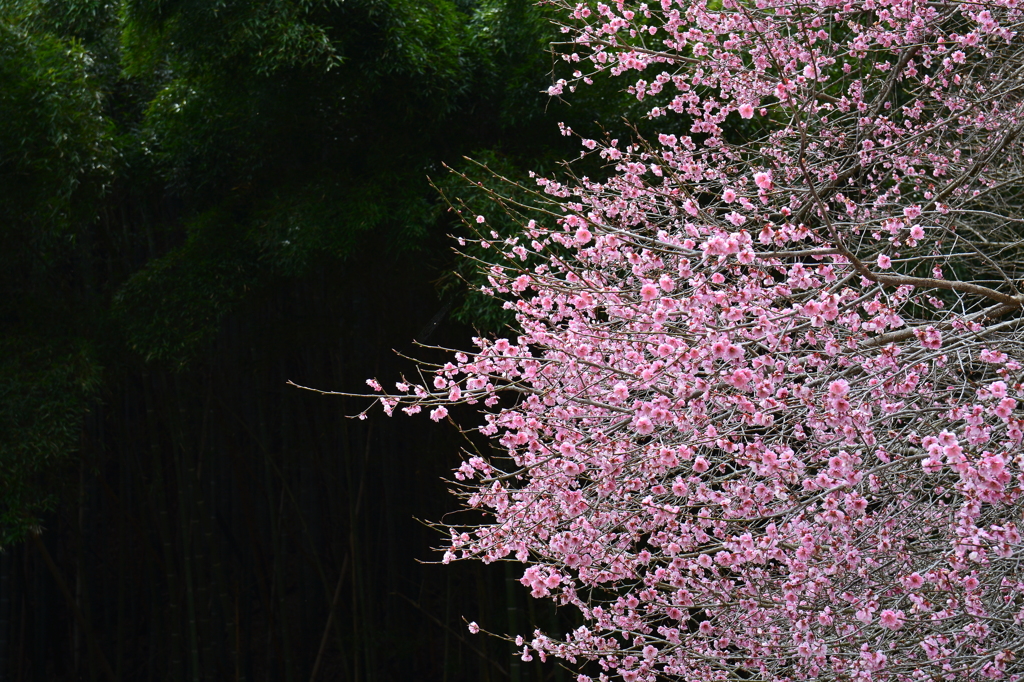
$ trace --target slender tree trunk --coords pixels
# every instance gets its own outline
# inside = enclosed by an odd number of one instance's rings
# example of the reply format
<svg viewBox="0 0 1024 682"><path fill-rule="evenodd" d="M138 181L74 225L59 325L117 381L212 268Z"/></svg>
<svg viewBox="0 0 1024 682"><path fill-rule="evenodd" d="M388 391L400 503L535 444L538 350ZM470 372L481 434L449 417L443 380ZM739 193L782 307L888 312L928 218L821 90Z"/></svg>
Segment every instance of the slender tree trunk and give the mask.
<svg viewBox="0 0 1024 682"><path fill-rule="evenodd" d="M84 634L90 651L90 657L100 668L109 681L116 682L116 676L99 647L93 632L78 606L71 591L46 547L44 542L39 535L32 533L31 540L50 572L59 589L64 595L73 614ZM33 671L37 674L41 671Z"/></svg>
<svg viewBox="0 0 1024 682"><path fill-rule="evenodd" d="M78 568L75 572L75 601L79 608L81 607L82 591L82 572L81 568L84 562L83 551L83 538L85 526L85 493L84 472L85 464L83 459L79 464L78 509L77 517L76 562ZM81 647L81 632L77 620L72 619L72 664L75 677L80 679Z"/></svg>
<svg viewBox="0 0 1024 682"><path fill-rule="evenodd" d="M27 597L23 595L21 601L21 607L20 611L21 615L19 644L19 652L16 667L18 674L17 681L22 682L24 678L24 672L26 668L26 661L27 631L28 625L27 623L28 609ZM27 552L24 552L25 558L24 564L28 563ZM23 579L20 581L23 585L28 583L27 579Z"/></svg>
<svg viewBox="0 0 1024 682"><path fill-rule="evenodd" d="M178 477L178 511L180 542L178 547L183 563L185 600L186 598L188 651L191 671L190 676L193 682L200 682L200 665L198 645L197 620L193 572L192 542L191 509L190 498L191 482L185 470L186 465L182 460L189 456L185 447L177 449L179 454L175 467Z"/></svg>
<svg viewBox="0 0 1024 682"><path fill-rule="evenodd" d="M8 672L9 668L8 661L8 654L11 610L11 581L10 577L12 565L10 550L0 552L0 682L5 682L9 679Z"/></svg>
<svg viewBox="0 0 1024 682"><path fill-rule="evenodd" d="M203 494L197 495L197 515L205 520L204 527L204 542L210 558L210 573L211 587L217 598L210 600L210 609L220 616L219 623L210 623L205 640L214 651L206 650L208 666L214 655L223 662L218 666L224 680L229 669L238 670L238 658L240 654L237 646L231 647L227 645L227 636L233 635L235 628L234 609L231 604L222 562L222 552L213 535L213 530L216 524L214 508L216 498L215 491L217 478L211 470L208 475L209 485L209 503L205 502Z"/></svg>
<svg viewBox="0 0 1024 682"><path fill-rule="evenodd" d="M32 674L41 678L45 676L47 657L46 645L50 640L48 633L48 623L51 610L50 588L46 581L44 570L39 570L38 566L33 566L34 572L27 575L33 575L34 608L31 617L33 628L31 655ZM37 550L35 564L41 559L41 555Z"/></svg>
<svg viewBox="0 0 1024 682"><path fill-rule="evenodd" d="M129 607L127 602L130 598L128 594L135 583L129 580L132 572L128 564L129 558L126 546L129 535L127 526L130 511L123 502L123 497L112 500L117 503L115 517L117 528L117 570L113 578L117 581L116 633L114 670L118 679L123 679L125 667L124 660L128 630ZM119 488L126 496L132 488L129 481L129 465L127 461L123 461L118 464Z"/></svg>
<svg viewBox="0 0 1024 682"><path fill-rule="evenodd" d="M331 601L327 619L321 639L319 649L314 664L310 678L310 682L315 682L321 665L337 607L343 584L345 575L347 571L349 563L349 557L347 554L340 570L339 576L333 597Z"/></svg>
<svg viewBox="0 0 1024 682"><path fill-rule="evenodd" d="M176 568L177 558L173 538L169 507L169 493L164 474L164 466L158 441L159 432L154 405L154 393L161 394L160 387L151 386L149 381L144 379L143 383L146 389L146 404L148 433L146 435L150 443L151 465L153 472L153 481L156 494L157 514L157 525L164 550L164 569L167 588L167 626L169 631L167 641L170 672L172 679L185 680L185 669L183 657L181 603L184 592L181 586Z"/></svg>

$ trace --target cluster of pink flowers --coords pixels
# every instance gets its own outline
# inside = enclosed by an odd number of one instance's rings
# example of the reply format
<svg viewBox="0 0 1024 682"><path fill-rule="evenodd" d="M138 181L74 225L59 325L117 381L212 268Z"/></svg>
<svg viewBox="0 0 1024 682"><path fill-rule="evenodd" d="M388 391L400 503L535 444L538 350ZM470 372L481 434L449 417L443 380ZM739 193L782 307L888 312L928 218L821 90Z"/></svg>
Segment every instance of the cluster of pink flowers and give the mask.
<svg viewBox="0 0 1024 682"><path fill-rule="evenodd" d="M584 150L613 164L607 181L536 179L563 217L544 225L530 221L516 238L491 237L490 292L516 313L514 338L475 339L476 348L433 370L430 386L407 384L379 397L386 410L428 408L441 420L452 403L481 404L480 434L493 440L495 456L470 458L455 474L467 508L481 512L479 524L453 529L445 559L519 560L531 594L581 611L585 625L569 633L537 632L522 641L523 656L555 657L590 667L578 680L1024 680L1024 448L1024 395L1020 233L1024 94L1018 1L960 2L909 0L662 0L565 5L566 29L579 51L565 56L579 71L556 87L566 93L602 73L644 75L628 86L665 125L657 144L584 141Z"/></svg>

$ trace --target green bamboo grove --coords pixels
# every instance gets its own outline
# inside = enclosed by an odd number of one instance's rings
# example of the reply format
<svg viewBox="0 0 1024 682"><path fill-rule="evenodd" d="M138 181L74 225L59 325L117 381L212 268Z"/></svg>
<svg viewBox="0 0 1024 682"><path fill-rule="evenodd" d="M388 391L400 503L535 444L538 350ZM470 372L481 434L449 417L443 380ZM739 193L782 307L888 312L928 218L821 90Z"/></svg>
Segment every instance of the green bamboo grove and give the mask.
<svg viewBox="0 0 1024 682"><path fill-rule="evenodd" d="M619 119L630 98L601 85L565 104L544 94L562 67L550 50L558 35L542 8L517 0L0 0L0 578L0 680L249 680L567 680L561 668L519 661L506 641L468 635L463 617L508 633L534 622L558 631L573 621L529 600L514 567L434 566L438 536L416 519L440 520L451 505L445 481L466 442L454 431L423 420L347 419L366 405L296 389L287 382L333 391L360 391L367 376L396 376L413 367L391 350L422 355L409 341L458 346L478 330L507 322L493 305L471 294L472 269L455 259L448 236L461 230L441 194L474 210L490 199L475 183L491 176L473 158L511 179L526 179L529 169L551 171L576 145L558 132L557 122L621 136L633 134Z"/></svg>

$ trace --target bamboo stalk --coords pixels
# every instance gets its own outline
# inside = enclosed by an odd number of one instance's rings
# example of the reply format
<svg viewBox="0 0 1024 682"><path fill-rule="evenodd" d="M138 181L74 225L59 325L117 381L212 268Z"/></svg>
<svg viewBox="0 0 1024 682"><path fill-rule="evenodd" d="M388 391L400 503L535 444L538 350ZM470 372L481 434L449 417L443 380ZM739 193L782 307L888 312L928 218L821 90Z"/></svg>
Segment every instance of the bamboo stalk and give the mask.
<svg viewBox="0 0 1024 682"><path fill-rule="evenodd" d="M442 678L443 682L448 682L449 666L449 655L450 633L448 628L445 628L443 632L444 642L443 647L442 670ZM446 572L445 577L445 596L444 600L445 610L444 623L450 622L451 614L451 572Z"/></svg>
<svg viewBox="0 0 1024 682"><path fill-rule="evenodd" d="M128 577L132 574L126 565L128 558L126 550L127 536L126 519L129 510L123 508L118 499L116 516L117 532L117 572L114 578L117 582L117 596L115 658L114 667L117 678L122 680L124 669L125 641L127 632L126 624L127 618L126 593L129 583ZM128 479L128 463L121 463L119 467L120 488L127 491L131 489Z"/></svg>
<svg viewBox="0 0 1024 682"><path fill-rule="evenodd" d="M38 566L33 566L33 571L27 575L33 575L33 584L31 588L35 596L31 618L33 627L31 659L32 672L45 670L47 657L46 645L49 641L47 624L52 607L50 601L50 589L44 579L44 575ZM90 663L95 662L90 657Z"/></svg>
<svg viewBox="0 0 1024 682"><path fill-rule="evenodd" d="M78 515L77 513L78 535L76 546L75 595L76 604L80 609L82 586L81 581L82 567L84 563L83 550L85 486L84 481L84 458L79 461ZM76 677L80 677L80 651L81 631L76 621L72 621L72 665Z"/></svg>
<svg viewBox="0 0 1024 682"><path fill-rule="evenodd" d="M361 595L367 592L366 588L360 589L361 571L355 557L362 556L359 550L357 539L357 521L359 517L365 484L365 478L366 468L365 463L360 468L360 474L359 483L350 512L349 553L353 556L352 569L352 581L351 585L352 597L351 620L353 632L353 679L363 679L360 675L360 652L361 648L364 658L364 669L369 673L369 657L364 640L364 625L366 621L366 613L361 607L363 602ZM364 452L367 460L369 454L373 424L371 423L367 430ZM350 473L349 478L350 500L352 499L351 490L353 478Z"/></svg>
<svg viewBox="0 0 1024 682"><path fill-rule="evenodd" d="M180 541L179 546L183 564L188 628L187 632L192 682L200 682L200 663L198 649L198 641L192 560L190 509L190 483L184 470L186 466L180 460L188 456L184 448L179 448L179 455L176 469L178 480L178 510Z"/></svg>
<svg viewBox="0 0 1024 682"><path fill-rule="evenodd" d="M350 556L346 555L340 571L338 580L331 603L317 655L310 678L310 682L315 682L318 673L322 662L329 634L332 626L344 579L345 573L347 572Z"/></svg>
<svg viewBox="0 0 1024 682"><path fill-rule="evenodd" d="M212 622L214 605L210 590L214 574L210 565L212 544L210 540L211 530L207 522L209 517L205 512L202 485L203 459L207 448L209 394L201 404L202 415L199 420L200 426L197 440L194 447L194 458L185 458L187 478L191 503L189 507L190 529L195 559L195 589L198 606L196 616L199 647L199 658L202 663L200 674L203 680L215 679L214 669L222 666L215 662L213 643L215 638L221 639L223 634L222 628ZM185 410L185 396L197 391L189 387L184 395L179 392L179 405L183 424L195 424L195 419L190 419ZM207 476L212 477L212 466L207 468ZM223 647L217 647L218 654L223 652ZM186 443L183 430L182 444Z"/></svg>
<svg viewBox="0 0 1024 682"><path fill-rule="evenodd" d="M146 422L150 429L146 435L149 441L157 510L157 525L164 551L164 570L168 591L168 656L171 677L176 680L183 680L185 675L184 662L182 658L181 607L180 600L182 595L176 570L175 554L172 541L168 494L164 479L163 464L157 439L155 412L150 384L143 380L147 417Z"/></svg>
<svg viewBox="0 0 1024 682"><path fill-rule="evenodd" d="M31 533L30 537L39 554L43 559L60 591L63 593L74 616L86 638L91 657L95 660L106 677L112 682L118 681L109 663L98 646L94 633L79 608L72 593L59 569L53 560L43 541L38 533Z"/></svg>
<svg viewBox="0 0 1024 682"><path fill-rule="evenodd" d="M11 605L11 585L10 576L12 563L9 551L0 551L0 682L6 682L8 678L8 655Z"/></svg>
<svg viewBox="0 0 1024 682"><path fill-rule="evenodd" d="M213 503L207 511L203 494L197 494L196 505L198 516L206 519L204 526L204 538L211 565L211 579L223 619L223 627L210 626L206 639L216 651L227 657L228 665L221 666L225 671L232 666L238 671L237 661L239 654L237 647L233 648L226 646L224 634L233 632L235 628L235 621L230 603L227 584L224 573L220 549L214 539L212 531L216 522ZM215 500L214 489L216 478L211 471L209 477L210 499ZM205 657L207 661L212 660L212 652Z"/></svg>
<svg viewBox="0 0 1024 682"><path fill-rule="evenodd" d="M179 531L179 551L182 558L187 625L187 643L192 682L200 682L201 666L199 657L197 615L195 595L195 581L193 573L193 543L192 486L190 449L187 444L183 424L187 423L179 378L175 376L171 386L173 390L170 394L172 400L176 403L177 410L168 410L168 418L172 420L171 431L174 436L176 456L172 457L177 487L177 504Z"/></svg>
<svg viewBox="0 0 1024 682"><path fill-rule="evenodd" d="M20 636L18 640L20 642L18 660L16 667L18 671L18 678L17 682L23 682L23 672L26 668L25 663L25 647L27 639L27 614L28 610L26 602L27 598L23 592L21 603L21 611ZM27 564L27 551L24 558Z"/></svg>
<svg viewBox="0 0 1024 682"><path fill-rule="evenodd" d="M282 621L286 618L285 602L280 563L282 556L282 548L280 540L280 522L284 501L284 486L279 500L275 505L271 454L267 445L267 425L263 412L259 407L262 403L257 403L259 416L260 444L264 453L264 488L266 492L271 534L270 600L267 611L268 616L267 633L270 646L267 647L268 661L268 673L272 668L272 652L276 649L279 654L287 682L291 682L290 671L285 663L287 644L287 624L281 624L275 637L275 615Z"/></svg>

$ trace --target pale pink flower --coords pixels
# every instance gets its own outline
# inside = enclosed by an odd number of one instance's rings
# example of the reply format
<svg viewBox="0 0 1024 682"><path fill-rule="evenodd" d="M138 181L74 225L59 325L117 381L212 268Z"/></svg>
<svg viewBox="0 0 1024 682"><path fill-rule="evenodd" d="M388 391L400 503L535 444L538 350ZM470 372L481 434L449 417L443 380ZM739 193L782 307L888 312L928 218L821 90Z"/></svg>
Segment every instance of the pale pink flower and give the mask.
<svg viewBox="0 0 1024 682"><path fill-rule="evenodd" d="M879 615L879 620L882 625L888 629L897 630L901 628L905 618L903 610L884 609Z"/></svg>
<svg viewBox="0 0 1024 682"><path fill-rule="evenodd" d="M1003 420L1008 420L1012 414L1014 409L1016 408L1017 402L1012 398L1007 397L1002 399L994 409L994 413Z"/></svg>
<svg viewBox="0 0 1024 682"><path fill-rule="evenodd" d="M834 398L841 398L846 396L849 391L849 383L843 379L839 379L830 383L829 388L829 394Z"/></svg>
<svg viewBox="0 0 1024 682"><path fill-rule="evenodd" d="M741 346L730 344L725 348L724 354L725 358L731 360L740 360L745 354L745 352Z"/></svg>
<svg viewBox="0 0 1024 682"><path fill-rule="evenodd" d="M626 399L629 394L629 390L627 385L622 382L617 382L613 387L612 393L617 400L622 401Z"/></svg>
<svg viewBox="0 0 1024 682"><path fill-rule="evenodd" d="M562 466L563 471L570 476L575 476L579 474L583 471L583 467L579 463L572 461L565 461Z"/></svg>

